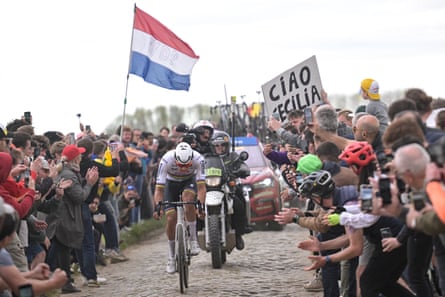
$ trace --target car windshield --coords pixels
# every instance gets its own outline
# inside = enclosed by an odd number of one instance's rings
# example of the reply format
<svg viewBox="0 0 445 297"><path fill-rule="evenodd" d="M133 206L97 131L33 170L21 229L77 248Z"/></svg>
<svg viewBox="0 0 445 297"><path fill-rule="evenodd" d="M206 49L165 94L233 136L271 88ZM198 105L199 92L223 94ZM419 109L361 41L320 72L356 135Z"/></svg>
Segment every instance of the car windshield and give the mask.
<svg viewBox="0 0 445 297"><path fill-rule="evenodd" d="M249 158L245 161L249 167L249 168L258 167L265 167L267 166L261 150L259 146L245 146L236 148L237 153L244 151L248 152L249 156Z"/></svg>

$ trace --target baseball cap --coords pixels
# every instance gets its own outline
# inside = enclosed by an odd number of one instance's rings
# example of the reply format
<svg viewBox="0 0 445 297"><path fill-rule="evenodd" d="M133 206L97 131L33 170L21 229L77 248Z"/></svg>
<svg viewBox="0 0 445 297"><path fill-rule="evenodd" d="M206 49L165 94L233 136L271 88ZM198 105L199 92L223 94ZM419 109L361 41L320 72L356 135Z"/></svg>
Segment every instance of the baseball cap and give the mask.
<svg viewBox="0 0 445 297"><path fill-rule="evenodd" d="M361 89L365 92L366 92L370 99L375 100L381 99L380 98L379 90L379 86L378 82L370 78L366 78L368 79L364 79L361 83Z"/></svg>
<svg viewBox="0 0 445 297"><path fill-rule="evenodd" d="M77 145L73 144L65 146L62 152L62 156L65 156L67 161L71 161L79 155L85 152L87 150L83 147L78 147Z"/></svg>

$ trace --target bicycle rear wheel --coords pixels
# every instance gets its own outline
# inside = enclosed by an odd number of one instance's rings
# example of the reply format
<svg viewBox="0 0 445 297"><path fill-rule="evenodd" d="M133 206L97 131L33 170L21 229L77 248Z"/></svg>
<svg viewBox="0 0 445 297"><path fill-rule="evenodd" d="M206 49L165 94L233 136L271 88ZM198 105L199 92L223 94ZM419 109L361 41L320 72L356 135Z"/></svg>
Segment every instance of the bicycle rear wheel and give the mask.
<svg viewBox="0 0 445 297"><path fill-rule="evenodd" d="M185 241L184 234L183 225L177 225L176 228L176 240L177 240L176 244L177 250L176 255L177 267L179 274L179 276L180 292L183 293L187 287L187 278L186 274L187 270L187 265L185 257L185 244L184 239Z"/></svg>

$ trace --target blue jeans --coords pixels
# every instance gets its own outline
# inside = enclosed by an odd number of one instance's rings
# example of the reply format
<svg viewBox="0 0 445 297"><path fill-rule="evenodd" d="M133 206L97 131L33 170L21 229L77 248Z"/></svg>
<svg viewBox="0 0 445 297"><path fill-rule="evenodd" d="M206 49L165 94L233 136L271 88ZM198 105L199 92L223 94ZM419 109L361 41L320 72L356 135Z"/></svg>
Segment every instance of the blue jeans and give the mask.
<svg viewBox="0 0 445 297"><path fill-rule="evenodd" d="M132 225L138 223L140 220L140 212L141 208L140 205L139 205L131 209L130 224ZM142 196L144 181L144 175L137 175L133 178L135 178L135 186L138 193L139 197L143 197Z"/></svg>
<svg viewBox="0 0 445 297"><path fill-rule="evenodd" d="M106 215L106 220L103 224L103 229L105 240L105 249L118 249L119 247L118 230L117 225L117 221L112 207L110 201L101 201L98 208L99 212Z"/></svg>
<svg viewBox="0 0 445 297"><path fill-rule="evenodd" d="M84 230L84 236L81 249L76 251L76 256L79 263L80 269L83 276L88 279L97 279L96 262L95 245L94 234L92 226L92 216L91 212L87 203L82 203L82 214Z"/></svg>

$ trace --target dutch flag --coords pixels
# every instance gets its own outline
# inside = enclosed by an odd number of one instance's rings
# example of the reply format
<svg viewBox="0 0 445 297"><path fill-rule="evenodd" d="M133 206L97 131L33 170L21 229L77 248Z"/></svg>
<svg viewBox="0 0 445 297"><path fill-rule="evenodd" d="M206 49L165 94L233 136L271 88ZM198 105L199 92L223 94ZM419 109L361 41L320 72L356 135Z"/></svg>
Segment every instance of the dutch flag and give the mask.
<svg viewBox="0 0 445 297"><path fill-rule="evenodd" d="M131 52L130 73L142 77L146 82L151 83L160 87L173 90L184 90L188 91L190 86L190 77L193 67L199 58L188 44L183 41L171 31L157 20L140 9L136 7Z"/></svg>

